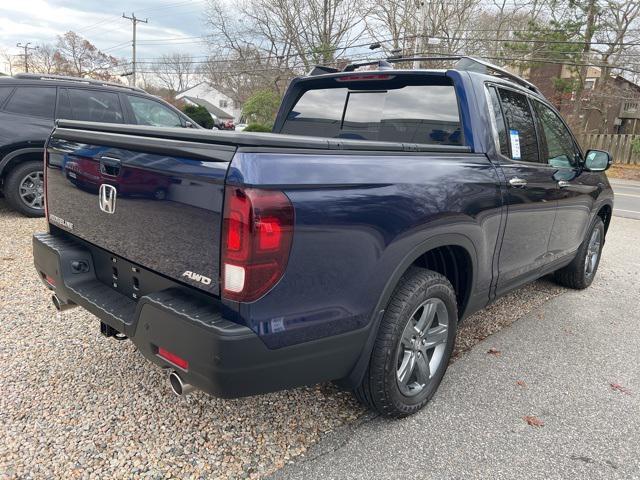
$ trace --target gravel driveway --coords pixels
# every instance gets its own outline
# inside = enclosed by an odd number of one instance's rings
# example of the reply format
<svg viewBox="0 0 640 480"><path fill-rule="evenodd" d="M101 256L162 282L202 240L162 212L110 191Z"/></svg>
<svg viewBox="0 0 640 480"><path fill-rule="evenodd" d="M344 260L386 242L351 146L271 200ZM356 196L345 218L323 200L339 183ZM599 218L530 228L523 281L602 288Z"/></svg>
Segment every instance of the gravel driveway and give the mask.
<svg viewBox="0 0 640 480"><path fill-rule="evenodd" d="M355 420L364 413L349 394L325 385L237 400L221 400L197 392L186 398L175 397L170 391L163 371L144 360L130 343L103 338L99 333L97 318L77 308L58 315L50 302L49 294L36 276L31 257L31 233L45 230L45 220L24 218L9 210L4 200L0 199L0 359L5 367L0 372L0 478L251 478L261 477L283 466L317 442L323 433ZM459 355L483 338L515 320L563 291L549 281L542 280L513 293L466 321L461 330L457 350Z"/></svg>

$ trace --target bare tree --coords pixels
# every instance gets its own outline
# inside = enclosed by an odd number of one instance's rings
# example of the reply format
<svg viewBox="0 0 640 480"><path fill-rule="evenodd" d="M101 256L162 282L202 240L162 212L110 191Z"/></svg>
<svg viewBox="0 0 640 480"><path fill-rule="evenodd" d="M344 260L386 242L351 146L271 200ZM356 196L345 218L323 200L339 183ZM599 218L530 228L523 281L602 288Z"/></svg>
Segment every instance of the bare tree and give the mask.
<svg viewBox="0 0 640 480"><path fill-rule="evenodd" d="M190 54L176 53L163 55L153 64L151 69L159 83L164 87L175 92L179 92L187 89L194 85L197 79L197 74L193 58Z"/></svg>
<svg viewBox="0 0 640 480"><path fill-rule="evenodd" d="M56 48L63 61L62 67L65 72L71 75L81 77L92 77L102 79L111 79L113 75L113 70L118 64L117 59L100 51L90 42L74 32L70 31L65 34L58 37Z"/></svg>
<svg viewBox="0 0 640 480"><path fill-rule="evenodd" d="M315 63L332 64L354 44L364 30L362 0L247 0L235 5L219 0L208 0L207 19L210 34L206 36L212 54L211 60L205 69L211 80L222 89L238 92L240 88L269 87L281 93L292 76L309 70ZM232 94L232 98L237 98L238 94Z"/></svg>
<svg viewBox="0 0 640 480"><path fill-rule="evenodd" d="M32 55L32 61L33 63L32 68L35 73L56 74L64 73L65 64L65 60L57 49L51 44L40 44Z"/></svg>

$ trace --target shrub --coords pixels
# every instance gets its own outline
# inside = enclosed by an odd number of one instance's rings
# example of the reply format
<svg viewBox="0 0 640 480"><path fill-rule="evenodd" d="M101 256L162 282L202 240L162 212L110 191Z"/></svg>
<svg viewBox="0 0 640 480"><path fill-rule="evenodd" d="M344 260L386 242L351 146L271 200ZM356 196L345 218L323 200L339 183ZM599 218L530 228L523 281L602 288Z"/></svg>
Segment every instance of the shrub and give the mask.
<svg viewBox="0 0 640 480"><path fill-rule="evenodd" d="M251 123L242 131L247 132L272 132L272 128L270 126L257 123Z"/></svg>
<svg viewBox="0 0 640 480"><path fill-rule="evenodd" d="M190 105L186 104L183 108L183 112L196 123L201 126L205 128L209 129L213 128L214 124L213 119L208 111L205 107L198 105L199 106Z"/></svg>
<svg viewBox="0 0 640 480"><path fill-rule="evenodd" d="M280 97L276 92L266 89L257 91L248 98L243 107L243 116L248 119L250 123L255 123L263 125L272 124L280 104Z"/></svg>

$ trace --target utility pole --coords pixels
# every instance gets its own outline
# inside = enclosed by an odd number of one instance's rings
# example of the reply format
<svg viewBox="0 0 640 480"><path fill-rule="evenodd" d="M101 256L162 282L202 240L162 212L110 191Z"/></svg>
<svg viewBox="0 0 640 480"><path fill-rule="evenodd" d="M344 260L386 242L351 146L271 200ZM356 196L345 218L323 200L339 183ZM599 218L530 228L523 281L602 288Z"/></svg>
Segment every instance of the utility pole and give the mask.
<svg viewBox="0 0 640 480"><path fill-rule="evenodd" d="M414 51L414 56L419 56L423 54L423 50L429 41L425 38L426 32L428 1L426 0L417 0L417 5L418 9L417 16L416 35ZM419 69L421 64L419 60L413 60L413 69Z"/></svg>
<svg viewBox="0 0 640 480"><path fill-rule="evenodd" d="M30 47L31 42L27 42L26 44L17 43L16 46L19 48L23 48L24 50L24 54L19 54L20 56L24 56L24 61L25 73L28 73L28 58L29 54L28 51L31 50L36 50L38 49L37 45L36 47Z"/></svg>
<svg viewBox="0 0 640 480"><path fill-rule="evenodd" d="M595 30L595 26L597 10L597 0L589 0L586 13L587 13L584 41L580 59L582 65L579 74L579 79L578 94L575 100L575 107L574 112L576 124L580 123L580 114L582 110L586 78L588 74L592 41ZM588 113L585 113L585 119L583 127L586 133L588 119Z"/></svg>
<svg viewBox="0 0 640 480"><path fill-rule="evenodd" d="M136 31L137 23L148 23L148 19L142 20L136 17L134 13L131 14L131 17L127 16L123 13L122 17L132 21L133 28L132 51L133 49L132 58L132 72L130 73L132 76L132 86L136 87Z"/></svg>

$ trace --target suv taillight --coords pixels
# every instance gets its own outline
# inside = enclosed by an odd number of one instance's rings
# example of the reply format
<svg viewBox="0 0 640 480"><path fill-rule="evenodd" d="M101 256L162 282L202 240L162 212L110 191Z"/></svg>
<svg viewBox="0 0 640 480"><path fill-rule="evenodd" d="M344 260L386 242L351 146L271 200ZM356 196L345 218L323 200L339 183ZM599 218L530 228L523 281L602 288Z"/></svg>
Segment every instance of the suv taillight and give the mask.
<svg viewBox="0 0 640 480"><path fill-rule="evenodd" d="M280 191L263 190L228 186L225 190L225 194L222 239L222 295L226 298L237 301L248 302L256 300L274 286L282 276L286 268L292 241L294 218L293 206L286 195Z"/></svg>

